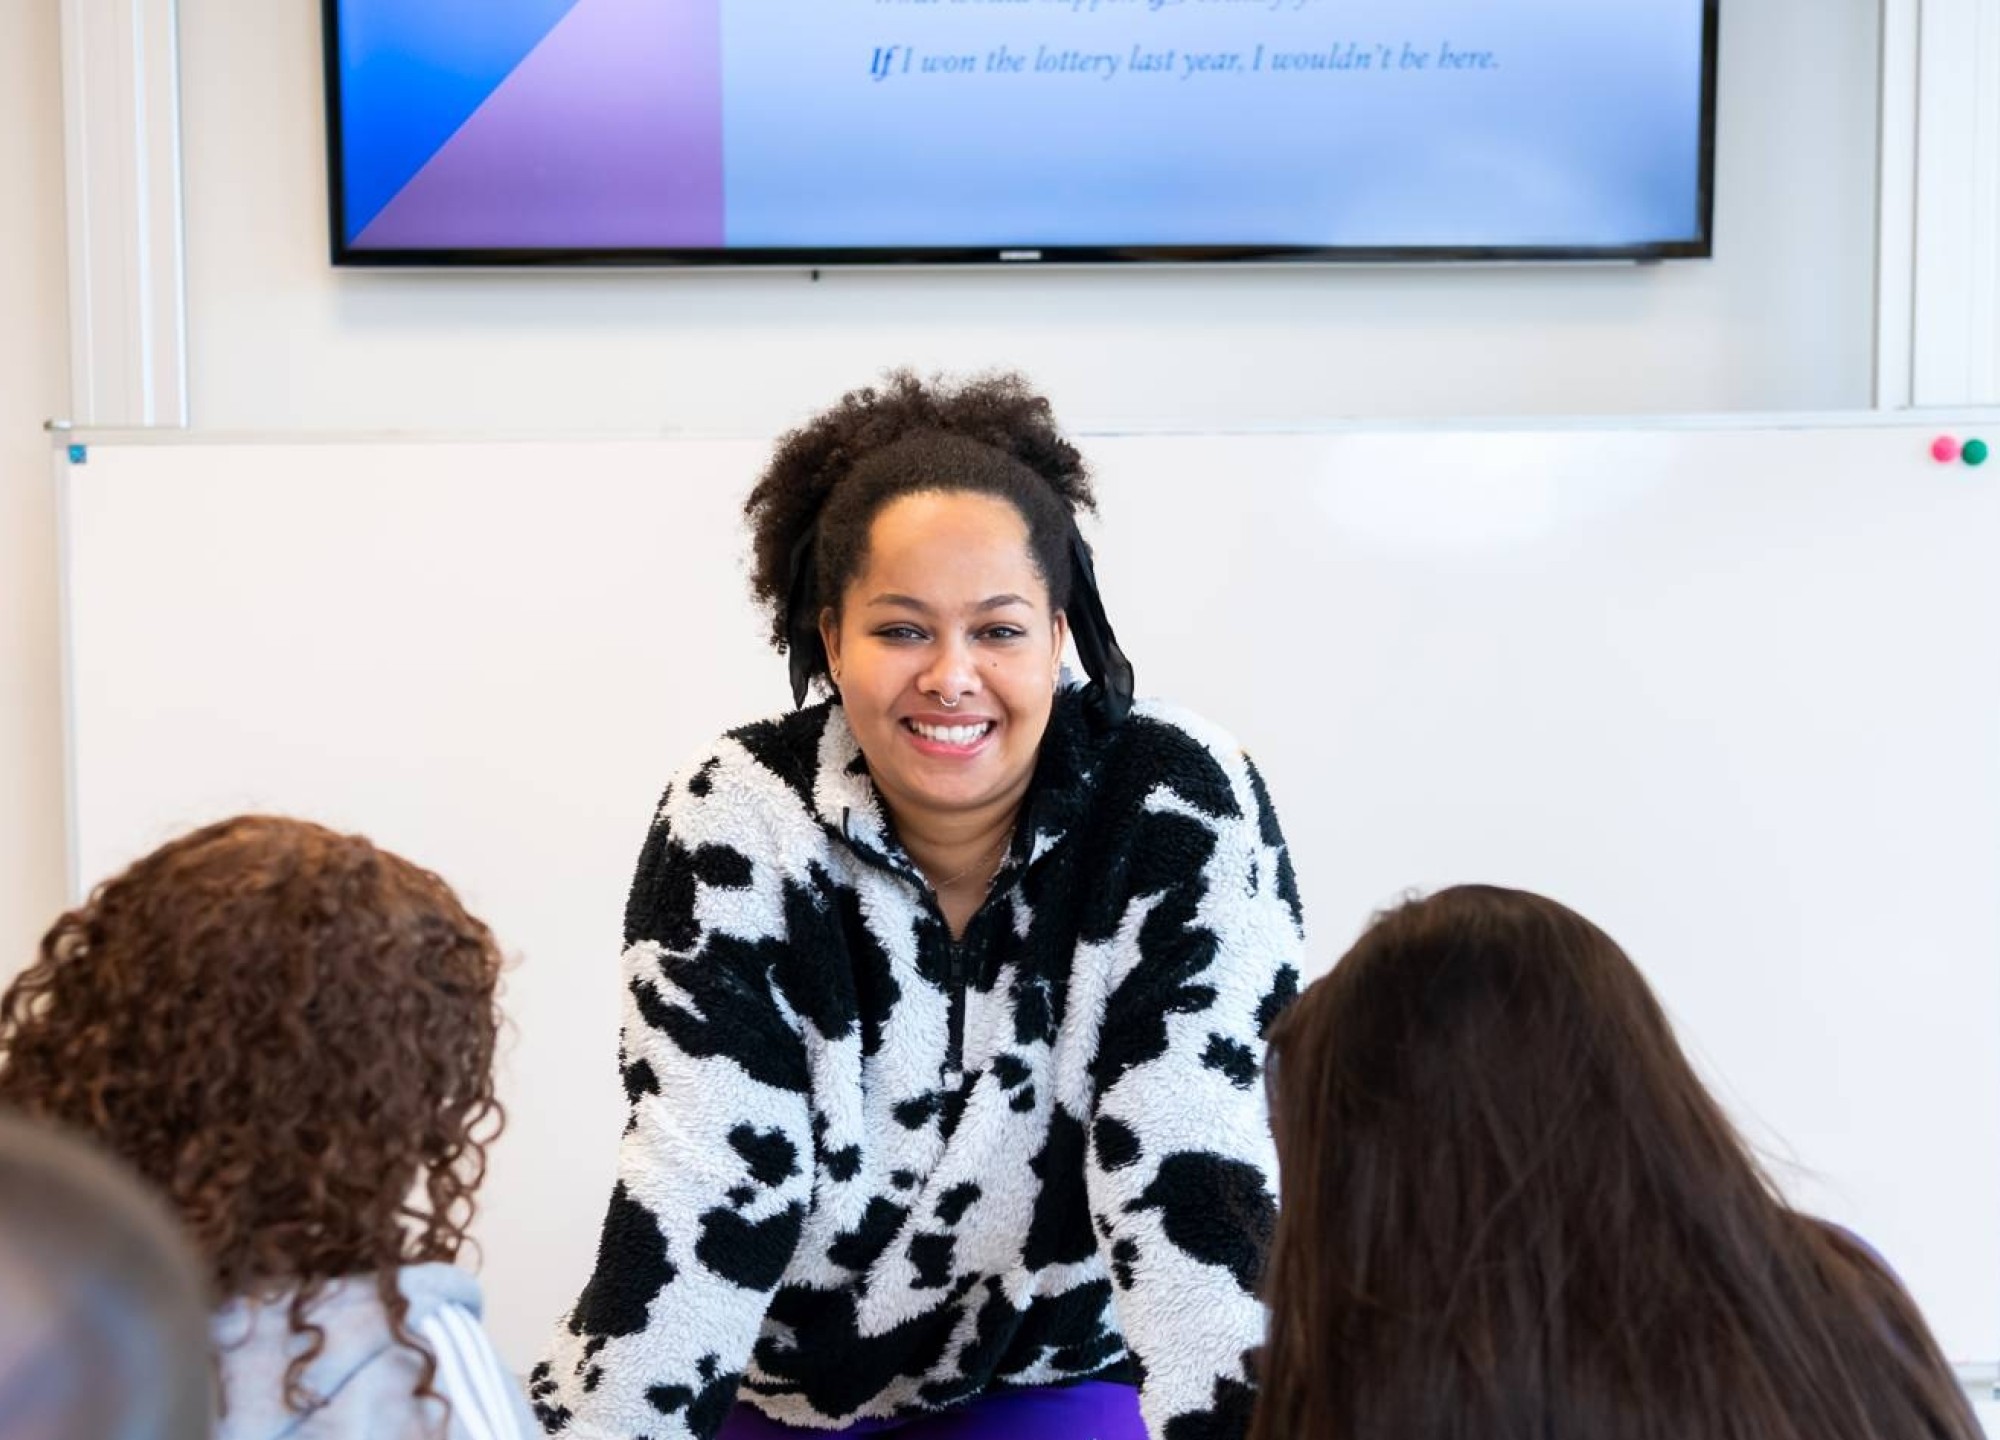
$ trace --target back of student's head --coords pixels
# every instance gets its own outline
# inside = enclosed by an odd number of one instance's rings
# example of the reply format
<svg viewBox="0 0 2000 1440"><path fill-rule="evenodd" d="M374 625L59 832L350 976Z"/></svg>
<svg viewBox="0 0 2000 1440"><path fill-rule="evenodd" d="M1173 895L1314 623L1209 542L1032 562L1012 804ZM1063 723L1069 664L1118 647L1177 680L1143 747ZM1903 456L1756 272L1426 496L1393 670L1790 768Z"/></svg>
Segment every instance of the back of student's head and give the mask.
<svg viewBox="0 0 2000 1440"><path fill-rule="evenodd" d="M212 1383L206 1301L193 1258L165 1207L136 1179L80 1141L11 1114L0 1113L0 1440L199 1440L210 1432Z"/></svg>
<svg viewBox="0 0 2000 1440"><path fill-rule="evenodd" d="M373 1274L399 1339L407 1306L394 1282L399 1265L454 1258L464 1240L489 1143L501 1120L490 1077L498 1027L496 991L501 959L492 936L438 877L366 841L301 821L248 815L207 827L168 844L101 886L46 933L38 957L0 1001L0 1101L89 1133L159 1187L179 1214L219 1297L292 1292L294 1322L314 1343L287 1377L288 1394L320 1341L306 1311L332 1278Z"/></svg>
<svg viewBox="0 0 2000 1440"><path fill-rule="evenodd" d="M1843 1234L1788 1210L1692 1069L1641 975L1609 936L1564 906L1525 892L1468 885L1409 903L1380 917L1346 956L1294 1004L1272 1032L1269 1080L1284 1199L1264 1286L1273 1313L1255 1440L1329 1436L1407 1440L1859 1440L1979 1434L1962 1395L1908 1298L1873 1257Z"/></svg>

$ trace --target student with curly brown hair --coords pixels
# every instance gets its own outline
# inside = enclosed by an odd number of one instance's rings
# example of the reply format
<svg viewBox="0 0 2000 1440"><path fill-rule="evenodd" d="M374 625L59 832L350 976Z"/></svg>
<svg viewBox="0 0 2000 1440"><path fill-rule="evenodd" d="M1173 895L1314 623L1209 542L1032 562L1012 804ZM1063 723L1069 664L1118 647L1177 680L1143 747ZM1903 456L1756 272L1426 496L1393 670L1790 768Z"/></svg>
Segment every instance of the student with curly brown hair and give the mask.
<svg viewBox="0 0 2000 1440"><path fill-rule="evenodd" d="M501 956L487 927L467 913L442 879L361 839L295 820L251 816L218 823L171 842L103 885L46 933L37 959L0 1000L0 1102L89 1134L163 1191L205 1263L215 1297L225 1440L519 1436L534 1422L480 1327L477 1283L451 1264L464 1242L488 1146L502 1122L492 1083Z"/></svg>
<svg viewBox="0 0 2000 1440"><path fill-rule="evenodd" d="M1412 1440L1977 1440L1980 1427L1912 1301L1880 1261L1849 1234L1788 1207L1693 1071L1640 972L1603 931L1560 904L1526 892L1465 885L1389 911L1289 1011L1272 1033L1268 1071L1285 1198L1264 1284L1273 1319L1253 1435L1259 1440L1331 1436Z"/></svg>
<svg viewBox="0 0 2000 1440"><path fill-rule="evenodd" d="M1239 1440L1249 1413L1248 1353L1264 1331L1254 1285L1274 1206L1271 1144L1258 1072L1263 1030L1294 992L1301 917L1288 852L1257 770L1226 733L1168 705L1135 699L1075 518L1094 505L1084 463L1039 397L1014 376L936 385L902 374L858 392L783 440L750 497L753 582L802 708L725 736L674 779L656 813L627 905L621 1056L630 1110L596 1268L530 1384L546 1428L590 1440L760 1440L812 1431L948 1440L1034 1435L1045 1440ZM1060 661L1072 635L1091 684L1068 684Z"/></svg>

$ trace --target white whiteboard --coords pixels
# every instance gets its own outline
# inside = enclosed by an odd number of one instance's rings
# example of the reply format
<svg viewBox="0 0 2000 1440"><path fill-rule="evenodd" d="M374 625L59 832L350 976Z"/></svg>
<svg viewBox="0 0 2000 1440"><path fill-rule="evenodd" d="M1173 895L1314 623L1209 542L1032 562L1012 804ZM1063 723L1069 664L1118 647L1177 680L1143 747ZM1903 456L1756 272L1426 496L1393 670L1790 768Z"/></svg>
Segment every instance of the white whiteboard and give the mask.
<svg viewBox="0 0 2000 1440"><path fill-rule="evenodd" d="M1232 728L1262 761L1297 854L1314 956L1330 963L1376 908L1407 888L1478 879L1542 889L1603 923L1652 976L1700 1062L1800 1200L1861 1232L1899 1267L1956 1361L2000 1360L2000 471L1935 466L1915 425L1112 438L1085 442L1102 479L1101 571L1112 615L1147 693L1170 695ZM613 1056L621 901L652 805L668 774L717 731L787 703L785 671L744 599L738 505L767 448L749 440L537 443L94 444L84 465L57 464L63 499L75 876L88 885L179 829L243 808L276 808L359 829L443 872L521 958L508 980L507 1132L497 1151L478 1229L495 1335L522 1368L587 1275L623 1115Z"/></svg>

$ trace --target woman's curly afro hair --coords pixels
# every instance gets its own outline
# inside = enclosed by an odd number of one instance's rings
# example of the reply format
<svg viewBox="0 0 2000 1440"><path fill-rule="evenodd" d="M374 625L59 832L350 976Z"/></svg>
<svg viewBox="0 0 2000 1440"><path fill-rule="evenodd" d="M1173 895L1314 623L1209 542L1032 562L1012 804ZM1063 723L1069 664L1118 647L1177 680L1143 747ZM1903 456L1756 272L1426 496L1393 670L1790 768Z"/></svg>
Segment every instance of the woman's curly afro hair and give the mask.
<svg viewBox="0 0 2000 1440"><path fill-rule="evenodd" d="M58 919L0 1004L0 1102L91 1135L157 1186L178 1213L220 1298L293 1293L289 1320L309 1341L284 1378L288 1403L305 1405L299 1377L324 1344L308 1310L330 1281L351 1276L373 1280L399 1340L423 1357L417 1395L434 1396L435 1359L406 1330L398 1266L453 1259L464 1242L487 1151L503 1120L490 1075L499 1027L496 992L502 957L487 926L468 914L442 879L364 840L297 820L247 815L196 830L143 858Z"/></svg>
<svg viewBox="0 0 2000 1440"><path fill-rule="evenodd" d="M824 679L827 665L816 624L822 609L838 611L844 590L865 565L870 525L883 506L907 494L966 491L994 496L1013 505L1028 528L1031 555L1058 611L1068 604L1071 580L1070 536L1078 511L1094 512L1095 503L1083 458L1058 429L1048 401L1016 374L998 373L955 383L898 369L879 385L849 392L834 407L783 437L744 506L752 534L752 594L767 616L774 648L810 647L812 676ZM811 547L798 604L792 604L794 555L808 539Z"/></svg>

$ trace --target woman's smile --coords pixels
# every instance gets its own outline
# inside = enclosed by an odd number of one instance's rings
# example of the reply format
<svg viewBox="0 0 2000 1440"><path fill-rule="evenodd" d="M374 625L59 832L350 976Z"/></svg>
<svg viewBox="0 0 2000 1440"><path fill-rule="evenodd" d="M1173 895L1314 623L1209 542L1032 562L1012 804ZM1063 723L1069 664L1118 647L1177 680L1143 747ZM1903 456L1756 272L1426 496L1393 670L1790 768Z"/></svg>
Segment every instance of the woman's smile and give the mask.
<svg viewBox="0 0 2000 1440"><path fill-rule="evenodd" d="M999 726L994 720L953 719L942 721L931 718L906 717L902 723L913 744L921 753L948 759L973 757L982 752Z"/></svg>

